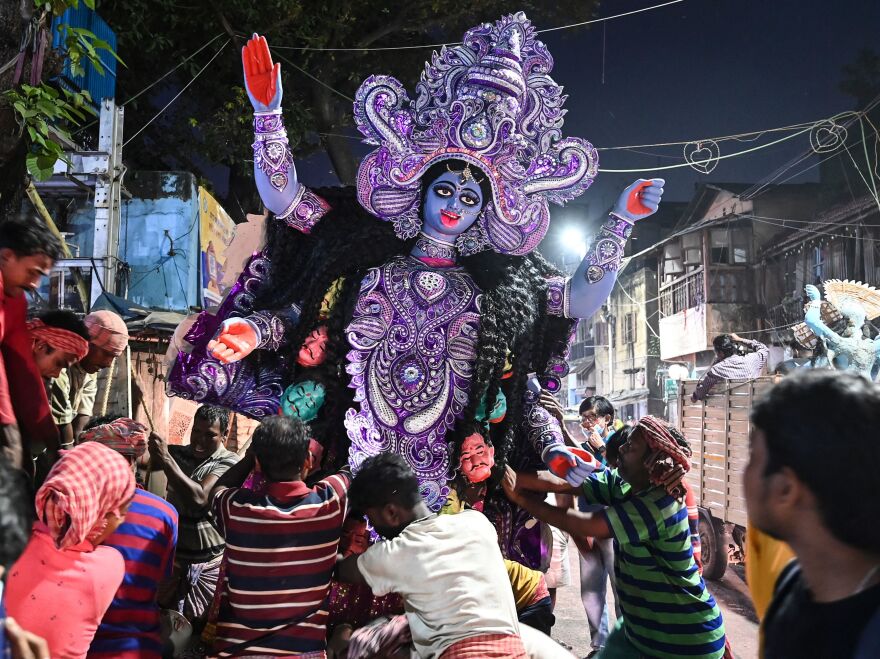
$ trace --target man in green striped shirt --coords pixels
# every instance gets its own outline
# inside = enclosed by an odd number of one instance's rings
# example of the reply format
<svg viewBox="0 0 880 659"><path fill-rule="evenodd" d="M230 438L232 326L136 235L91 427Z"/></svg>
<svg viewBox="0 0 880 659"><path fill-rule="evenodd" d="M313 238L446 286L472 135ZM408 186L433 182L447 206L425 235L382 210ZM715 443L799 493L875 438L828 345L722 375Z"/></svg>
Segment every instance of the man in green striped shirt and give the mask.
<svg viewBox="0 0 880 659"><path fill-rule="evenodd" d="M678 443L664 422L652 417L643 417L620 450L619 471L602 470L594 473L577 489L546 471L537 474L517 473L508 467L503 484L507 496L535 517L579 537L613 538L615 547L615 572L623 617L598 657L610 659L633 657L719 659L725 655L725 632L720 610L707 590L693 558L687 514L680 483L689 465L690 449ZM600 512L586 513L554 507L528 494L527 490L542 492L567 492L584 495L589 502L606 506Z"/></svg>

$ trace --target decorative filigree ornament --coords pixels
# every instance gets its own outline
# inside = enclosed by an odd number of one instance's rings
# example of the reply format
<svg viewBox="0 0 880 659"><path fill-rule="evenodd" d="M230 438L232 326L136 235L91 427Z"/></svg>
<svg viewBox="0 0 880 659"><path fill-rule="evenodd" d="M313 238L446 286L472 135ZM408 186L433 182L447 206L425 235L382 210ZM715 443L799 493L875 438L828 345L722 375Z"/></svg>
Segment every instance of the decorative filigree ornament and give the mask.
<svg viewBox="0 0 880 659"><path fill-rule="evenodd" d="M501 253L523 255L533 250L545 235L549 224L549 201L561 205L586 191L598 171L598 153L588 141L561 136L566 95L550 76L553 59L522 12L468 30L459 46L443 47L426 65L412 101L398 79L388 76L371 76L359 87L354 104L354 118L367 143L378 147L361 162L357 180L358 200L371 214L394 223L399 238L414 237L412 218L419 218L421 175L435 163L455 159L468 163L462 175L486 176L492 191L481 216L482 227L463 240L468 250L491 248Z"/></svg>
<svg viewBox="0 0 880 659"><path fill-rule="evenodd" d="M289 148L286 131L283 127L280 109L267 113L255 113L254 124L255 140L253 144L254 160L256 165L267 177L274 188L280 192L286 187L289 181L288 172L293 166L293 158Z"/></svg>
<svg viewBox="0 0 880 659"><path fill-rule="evenodd" d="M430 258L454 261L456 257L456 249L453 244L444 242L437 239L424 233L421 233L416 243L415 247L420 250Z"/></svg>

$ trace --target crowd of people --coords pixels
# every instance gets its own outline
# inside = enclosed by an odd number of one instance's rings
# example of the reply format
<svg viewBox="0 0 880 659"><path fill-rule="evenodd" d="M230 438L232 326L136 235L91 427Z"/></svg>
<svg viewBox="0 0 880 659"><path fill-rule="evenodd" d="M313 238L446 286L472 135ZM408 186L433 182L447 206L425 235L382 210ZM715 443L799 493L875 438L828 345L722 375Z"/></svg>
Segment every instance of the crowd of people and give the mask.
<svg viewBox="0 0 880 659"><path fill-rule="evenodd" d="M80 318L68 311L45 312L28 321L24 293L38 284L61 252L56 237L32 223L7 222L0 229L0 356L0 415L3 442L0 463L0 573L2 578L0 658L272 657L566 657L572 654L553 639L555 589L568 584L566 547L577 550L592 652L595 657L733 657L721 613L702 577L696 511L686 478L692 451L679 431L652 415L622 426L609 400L593 395L580 405L582 437L563 437L593 471L572 482L545 470L505 469L495 492L554 529L554 554L543 572L504 557L495 526L466 498L435 513L423 501L418 479L406 460L393 452L367 458L354 477L347 467L335 474L322 471L321 446L311 438L309 426L296 416L269 416L258 425L242 455L226 449L230 412L207 404L197 408L186 444L174 445L132 418L95 417L96 375L124 351L129 337L122 318L107 310ZM752 410L751 458L743 476L750 517L748 568L756 607L762 618L762 654L767 658L876 656L880 643L880 541L875 528L878 506L872 483L880 458L872 433L880 420L880 386L855 373L811 371L784 378ZM467 470L487 469L492 446L476 432L463 451ZM848 468L845 490L817 455L834 436L836 461ZM162 497L145 488L144 480L161 470L168 481ZM546 411L561 420L564 411L546 391L539 400ZM763 345L740 357L745 366L766 360ZM737 359L721 344L718 363Z"/></svg>

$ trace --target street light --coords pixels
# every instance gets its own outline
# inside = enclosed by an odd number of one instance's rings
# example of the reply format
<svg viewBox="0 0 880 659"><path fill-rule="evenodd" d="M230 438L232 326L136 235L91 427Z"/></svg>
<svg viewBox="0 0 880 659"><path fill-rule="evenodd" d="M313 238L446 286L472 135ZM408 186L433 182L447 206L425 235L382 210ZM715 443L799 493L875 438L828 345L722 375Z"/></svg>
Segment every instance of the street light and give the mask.
<svg viewBox="0 0 880 659"><path fill-rule="evenodd" d="M569 225L563 229L560 235L564 252L573 253L577 255L580 260L586 253L586 239L582 229L578 226L574 225Z"/></svg>

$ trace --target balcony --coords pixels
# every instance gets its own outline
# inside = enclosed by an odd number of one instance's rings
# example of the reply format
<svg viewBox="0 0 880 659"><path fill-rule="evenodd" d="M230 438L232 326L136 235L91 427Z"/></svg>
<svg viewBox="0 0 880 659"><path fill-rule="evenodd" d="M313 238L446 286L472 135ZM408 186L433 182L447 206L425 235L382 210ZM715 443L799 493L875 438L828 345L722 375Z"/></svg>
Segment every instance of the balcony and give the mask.
<svg viewBox="0 0 880 659"><path fill-rule="evenodd" d="M569 349L568 361L571 362L588 357L592 357L595 353L594 345L591 340L590 342L580 341L582 342L574 342Z"/></svg>
<svg viewBox="0 0 880 659"><path fill-rule="evenodd" d="M660 290L660 310L661 318L675 314L700 305L704 302L704 269L700 267L659 288Z"/></svg>

